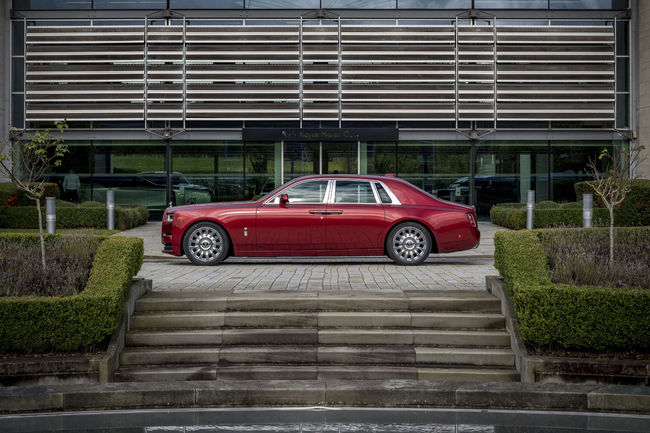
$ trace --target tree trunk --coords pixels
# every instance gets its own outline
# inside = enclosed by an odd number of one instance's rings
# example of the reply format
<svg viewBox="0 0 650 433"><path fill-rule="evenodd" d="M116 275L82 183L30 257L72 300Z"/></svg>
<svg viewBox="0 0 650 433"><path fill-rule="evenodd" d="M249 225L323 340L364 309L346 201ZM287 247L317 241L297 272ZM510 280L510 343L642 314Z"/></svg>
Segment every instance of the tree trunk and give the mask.
<svg viewBox="0 0 650 433"><path fill-rule="evenodd" d="M613 205L608 207L610 219L609 236L609 265L611 268L614 264L614 209Z"/></svg>
<svg viewBox="0 0 650 433"><path fill-rule="evenodd" d="M42 217L41 210L40 199L36 199L36 204L38 215L38 219L39 231L41 251L42 265L43 270L45 273L46 269L45 254L44 239L42 223Z"/></svg>

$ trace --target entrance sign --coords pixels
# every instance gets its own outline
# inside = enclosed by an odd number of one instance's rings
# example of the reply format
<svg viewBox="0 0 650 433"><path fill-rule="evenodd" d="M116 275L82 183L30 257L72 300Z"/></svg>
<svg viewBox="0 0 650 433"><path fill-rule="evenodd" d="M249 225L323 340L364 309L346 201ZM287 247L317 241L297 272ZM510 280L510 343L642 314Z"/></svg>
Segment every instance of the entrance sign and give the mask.
<svg viewBox="0 0 650 433"><path fill-rule="evenodd" d="M242 131L242 137L243 141L280 141L321 142L362 141L397 141L399 137L398 133L398 129L392 128L282 128L244 128Z"/></svg>

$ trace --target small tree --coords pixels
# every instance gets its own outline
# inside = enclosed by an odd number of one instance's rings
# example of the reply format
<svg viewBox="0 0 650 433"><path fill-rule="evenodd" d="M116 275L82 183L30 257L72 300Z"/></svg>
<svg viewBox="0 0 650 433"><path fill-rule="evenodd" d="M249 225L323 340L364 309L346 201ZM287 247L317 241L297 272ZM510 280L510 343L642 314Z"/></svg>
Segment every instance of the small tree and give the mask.
<svg viewBox="0 0 650 433"><path fill-rule="evenodd" d="M588 182L588 183L609 211L610 222L609 231L609 265L613 267L614 261L614 208L625 200L625 198L631 188L632 182L636 177L635 173L631 172L630 168L635 167L640 163L640 151L644 149L643 145L632 148L628 151L618 146L612 153L604 148L597 158L590 158L586 167L595 180Z"/></svg>
<svg viewBox="0 0 650 433"><path fill-rule="evenodd" d="M42 225L41 200L45 191L43 175L48 168L60 166L62 162L62 158L68 150L61 136L57 137L52 134L49 129L41 131L35 131L29 140L23 140L20 130L13 127L10 130L10 140L7 146L10 150L12 140L14 151L8 155L0 154L0 171L10 178L17 188L25 192L31 199L35 200L38 214L39 230L41 250L42 265L44 272L46 266L44 240ZM54 123L61 135L68 126L64 121Z"/></svg>

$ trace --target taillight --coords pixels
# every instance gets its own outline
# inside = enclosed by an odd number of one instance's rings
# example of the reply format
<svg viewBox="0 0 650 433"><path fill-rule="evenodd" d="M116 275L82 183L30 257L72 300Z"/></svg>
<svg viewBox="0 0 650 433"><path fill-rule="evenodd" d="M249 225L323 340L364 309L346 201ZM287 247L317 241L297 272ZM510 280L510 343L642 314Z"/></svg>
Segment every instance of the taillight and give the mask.
<svg viewBox="0 0 650 433"><path fill-rule="evenodd" d="M477 226L476 218L475 218L474 214L470 213L467 214L469 222L471 226L471 227L476 228Z"/></svg>

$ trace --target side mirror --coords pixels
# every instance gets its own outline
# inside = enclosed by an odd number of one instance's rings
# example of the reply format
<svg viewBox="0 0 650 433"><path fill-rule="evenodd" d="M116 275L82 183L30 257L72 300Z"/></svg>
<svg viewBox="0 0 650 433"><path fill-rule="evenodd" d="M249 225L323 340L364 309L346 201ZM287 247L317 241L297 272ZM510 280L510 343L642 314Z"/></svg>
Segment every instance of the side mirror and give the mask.
<svg viewBox="0 0 650 433"><path fill-rule="evenodd" d="M289 198L287 194L282 194L280 197L279 202L281 207L286 207L286 206L289 202Z"/></svg>

